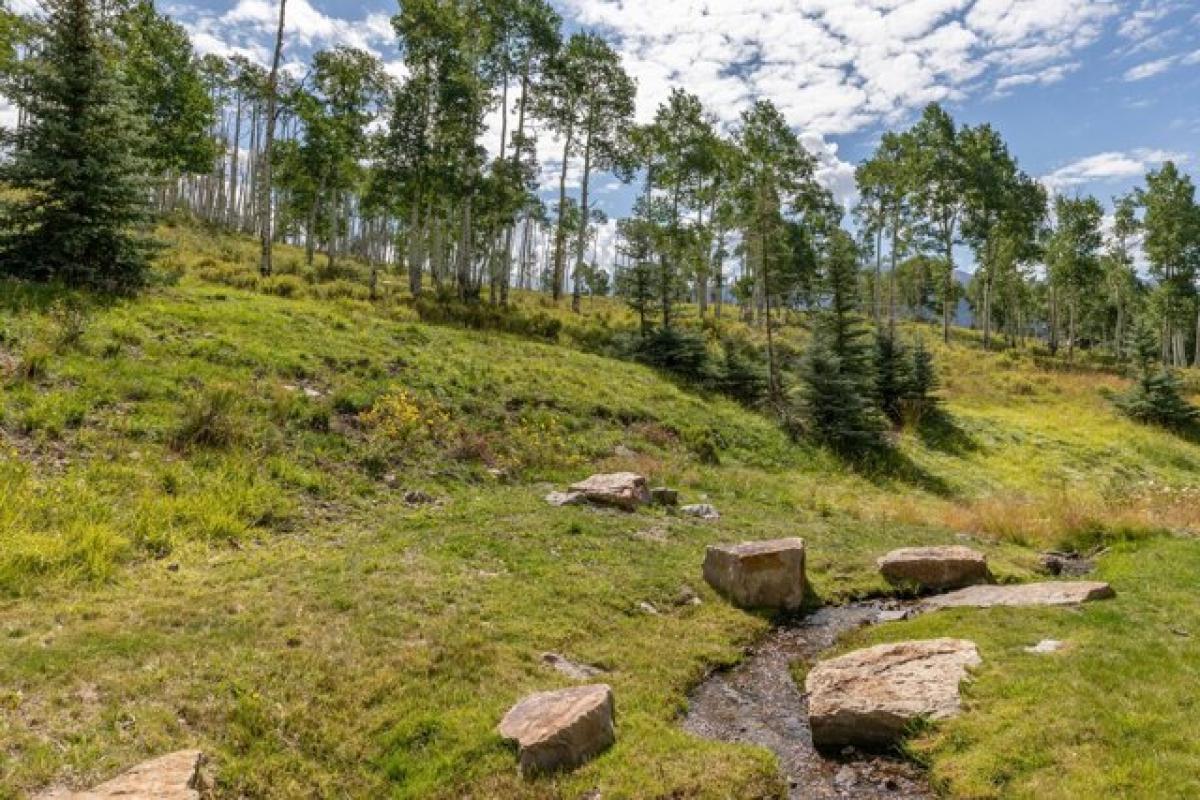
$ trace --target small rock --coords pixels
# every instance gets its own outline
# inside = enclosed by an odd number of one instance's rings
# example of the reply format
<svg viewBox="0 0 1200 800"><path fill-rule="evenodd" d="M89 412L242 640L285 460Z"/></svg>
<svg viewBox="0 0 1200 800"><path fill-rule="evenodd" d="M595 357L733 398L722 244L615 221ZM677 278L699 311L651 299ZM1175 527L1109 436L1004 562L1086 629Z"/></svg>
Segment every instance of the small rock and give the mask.
<svg viewBox="0 0 1200 800"><path fill-rule="evenodd" d="M626 458L632 458L637 456L637 453L623 444L617 444L613 450L613 455L617 457Z"/></svg>
<svg viewBox="0 0 1200 800"><path fill-rule="evenodd" d="M655 487L650 490L651 497L654 504L662 506L674 506L678 505L678 491L665 487Z"/></svg>
<svg viewBox="0 0 1200 800"><path fill-rule="evenodd" d="M1180 628L1171 628L1172 633L1177 636L1186 638L1192 636L1188 630Z"/></svg>
<svg viewBox="0 0 1200 800"><path fill-rule="evenodd" d="M411 490L406 492L403 497L403 501L409 505L428 505L436 502L436 498L426 492L419 490Z"/></svg>
<svg viewBox="0 0 1200 800"><path fill-rule="evenodd" d="M610 746L615 741L613 693L604 683L530 695L522 700L506 714L499 726L499 733L503 738L517 742L520 767L523 774L529 776L578 766Z"/></svg>
<svg viewBox="0 0 1200 800"><path fill-rule="evenodd" d="M593 475L587 479L571 486L569 491L581 493L590 501L597 504L613 506L629 511L650 502L650 494L644 477L638 474L625 472L619 473Z"/></svg>
<svg viewBox="0 0 1200 800"><path fill-rule="evenodd" d="M995 586L974 586L926 599L921 606L926 610L959 607L989 608L999 606L1056 606L1077 605L1087 602L1112 598L1116 594L1107 583L1095 582L1045 582L1015 585Z"/></svg>
<svg viewBox="0 0 1200 800"><path fill-rule="evenodd" d="M987 581L989 576L986 558L983 554L964 546L904 548L892 551L878 560L877 564L884 578L893 583L915 583L926 590L941 590L966 586Z"/></svg>
<svg viewBox="0 0 1200 800"><path fill-rule="evenodd" d="M1063 649L1065 645L1062 641L1047 639L1040 642L1036 645L1023 648L1024 652L1032 654L1049 654L1057 652Z"/></svg>
<svg viewBox="0 0 1200 800"><path fill-rule="evenodd" d="M1042 570L1053 576L1080 577L1088 574L1093 571L1095 567L1092 561L1077 554L1073 553L1047 552L1040 555L1039 562Z"/></svg>
<svg viewBox="0 0 1200 800"><path fill-rule="evenodd" d="M704 520L715 520L720 519L720 514L714 506L706 503L698 504L686 505L680 508L680 513L686 516L690 516Z"/></svg>
<svg viewBox="0 0 1200 800"><path fill-rule="evenodd" d="M206 787L201 771L203 756L201 752L193 750L184 750L142 763L117 777L88 791L74 792L64 789L55 790L39 795L38 800L198 800Z"/></svg>
<svg viewBox="0 0 1200 800"><path fill-rule="evenodd" d="M647 601L640 601L637 607L639 610L648 615L655 616L659 616L660 614L659 610L652 604Z"/></svg>
<svg viewBox="0 0 1200 800"><path fill-rule="evenodd" d="M561 507L575 505L580 505L586 502L586 496L580 492L566 492L552 491L544 497L545 501L552 506L557 507Z"/></svg>
<svg viewBox="0 0 1200 800"><path fill-rule="evenodd" d="M593 678L605 672L596 667L574 661L558 653L548 652L542 655L542 661L559 672L574 680L585 680Z"/></svg>
<svg viewBox="0 0 1200 800"><path fill-rule="evenodd" d="M690 606L701 605L702 601L696 593L690 586L685 585L681 587L674 600L675 606Z"/></svg>
<svg viewBox="0 0 1200 800"><path fill-rule="evenodd" d="M177 563L168 564L167 569L169 572L176 573L180 571L180 565Z"/></svg>
<svg viewBox="0 0 1200 800"><path fill-rule="evenodd" d="M399 482L397 476L393 473L388 473L383 476L383 483L390 488L396 488Z"/></svg>
<svg viewBox="0 0 1200 800"><path fill-rule="evenodd" d="M959 684L968 677L968 668L982 663L975 644L967 640L938 639L887 644L856 651L843 656L818 663L805 678L813 743L824 748L855 744L873 747L890 744L904 735L913 723L921 719L940 720L957 715L961 709Z"/></svg>
<svg viewBox="0 0 1200 800"><path fill-rule="evenodd" d="M746 608L770 608L796 611L801 607L804 596L805 572L805 543L803 539L791 538L772 541L752 542L731 546L711 546L707 548L703 569L704 579L716 590L736 605Z"/></svg>

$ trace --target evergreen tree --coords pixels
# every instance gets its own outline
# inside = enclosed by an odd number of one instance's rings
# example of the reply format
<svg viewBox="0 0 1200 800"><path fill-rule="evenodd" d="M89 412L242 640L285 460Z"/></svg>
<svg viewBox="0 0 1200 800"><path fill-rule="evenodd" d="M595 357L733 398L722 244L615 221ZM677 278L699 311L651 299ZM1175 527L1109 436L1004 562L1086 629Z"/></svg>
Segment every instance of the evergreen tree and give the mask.
<svg viewBox="0 0 1200 800"><path fill-rule="evenodd" d="M874 400L879 410L894 424L900 424L903 416L903 402L910 393L912 382L912 367L906 348L893 334L881 330L876 337L874 359L875 380L874 387Z"/></svg>
<svg viewBox="0 0 1200 800"><path fill-rule="evenodd" d="M852 237L838 229L833 233L825 260L824 274L826 290L824 306L813 333L813 338L801 367L800 405L807 431L816 440L845 455L859 455L882 446L882 428L877 410L872 401L875 391L871 348L867 339L868 333L857 310L858 297L857 255Z"/></svg>
<svg viewBox="0 0 1200 800"><path fill-rule="evenodd" d="M1173 428L1185 428L1196 420L1200 411L1184 398L1181 382L1174 372L1158 364L1159 356L1159 346L1155 334L1144 322L1132 328L1128 349L1137 362L1139 373L1137 383L1129 392L1116 398L1117 406L1128 416L1137 421Z"/></svg>
<svg viewBox="0 0 1200 800"><path fill-rule="evenodd" d="M926 407L937 402L932 393L937 391L939 385L933 355L925 344L923 339L918 338L914 344L911 357L911 368L908 382L906 399Z"/></svg>
<svg viewBox="0 0 1200 800"><path fill-rule="evenodd" d="M19 190L18 199L4 209L0 237L0 272L37 281L55 280L113 291L133 290L145 281L150 244L138 230L147 219L147 185L142 127L115 59L113 39L96 0L48 0L37 54L22 65L28 71L17 99L27 115L28 125L4 136L13 156L0 175L10 187Z"/></svg>

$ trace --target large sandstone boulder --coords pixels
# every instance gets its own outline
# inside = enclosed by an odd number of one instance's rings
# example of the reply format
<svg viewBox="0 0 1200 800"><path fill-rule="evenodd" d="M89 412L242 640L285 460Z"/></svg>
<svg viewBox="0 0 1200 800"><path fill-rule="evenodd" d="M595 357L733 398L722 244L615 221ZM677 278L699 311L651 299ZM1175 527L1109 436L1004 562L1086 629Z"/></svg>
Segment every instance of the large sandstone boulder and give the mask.
<svg viewBox="0 0 1200 800"><path fill-rule="evenodd" d="M200 769L204 758L199 751L185 750L166 755L139 765L113 779L90 790L78 792L60 789L39 796L39 800L198 800L204 787Z"/></svg>
<svg viewBox="0 0 1200 800"><path fill-rule="evenodd" d="M951 546L904 548L892 551L878 560L878 566L884 578L893 583L914 583L927 590L942 590L986 582L989 577L986 556L966 546Z"/></svg>
<svg viewBox="0 0 1200 800"><path fill-rule="evenodd" d="M924 609L929 610L957 607L989 608L999 606L1055 606L1076 605L1091 601L1113 598L1116 594L1106 582L1043 582L1026 584L997 586L975 586L928 598L922 604Z"/></svg>
<svg viewBox="0 0 1200 800"><path fill-rule="evenodd" d="M975 644L967 640L938 639L882 645L861 650L817 664L806 677L806 691L809 695L809 718L814 745L824 748L852 745L876 747L891 744L906 734L912 725L920 720L941 720L957 715L961 709L959 684L968 677L968 669L982 663Z"/></svg>
<svg viewBox="0 0 1200 800"><path fill-rule="evenodd" d="M747 543L728 546L711 546L707 548L703 569L705 580L716 590L734 604L744 608L764 608L790 610L799 610L804 598L805 570L805 541L799 537L779 540Z"/></svg>
<svg viewBox="0 0 1200 800"><path fill-rule="evenodd" d="M590 502L613 506L627 510L633 510L650 502L651 496L644 477L635 473L596 474L570 487L571 492L583 494Z"/></svg>
<svg viewBox="0 0 1200 800"><path fill-rule="evenodd" d="M614 701L611 688L603 683L534 694L523 699L506 714L499 726L500 736L517 742L520 767L523 774L531 775L572 768L581 764L610 746L615 741L614 722Z"/></svg>

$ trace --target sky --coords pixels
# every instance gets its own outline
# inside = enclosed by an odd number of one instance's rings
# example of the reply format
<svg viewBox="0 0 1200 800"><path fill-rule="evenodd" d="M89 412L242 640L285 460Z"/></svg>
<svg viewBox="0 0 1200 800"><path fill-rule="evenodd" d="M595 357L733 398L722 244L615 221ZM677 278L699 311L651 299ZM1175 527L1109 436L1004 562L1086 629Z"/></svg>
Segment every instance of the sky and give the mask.
<svg viewBox="0 0 1200 800"><path fill-rule="evenodd" d="M1139 183L1144 173L1170 158L1196 176L1200 167L1200 0L553 0L569 30L599 31L613 42L639 86L638 115L645 122L675 85L696 93L725 127L735 127L740 111L759 98L772 99L821 163L820 177L845 204L854 202L853 167L871 154L882 132L911 125L925 104L937 100L964 124L991 123L1001 132L1024 171L1041 179L1052 192L1095 195L1106 202ZM388 18L397 10L396 0L290 0L286 61L298 70L314 50L343 43L376 52L398 77L404 70ZM264 62L276 21L276 0L160 0L160 8L189 29L199 52L241 53ZM602 175L595 194L600 208L613 217L626 213L633 191ZM546 140L542 157L548 175L556 168L554 143Z"/></svg>

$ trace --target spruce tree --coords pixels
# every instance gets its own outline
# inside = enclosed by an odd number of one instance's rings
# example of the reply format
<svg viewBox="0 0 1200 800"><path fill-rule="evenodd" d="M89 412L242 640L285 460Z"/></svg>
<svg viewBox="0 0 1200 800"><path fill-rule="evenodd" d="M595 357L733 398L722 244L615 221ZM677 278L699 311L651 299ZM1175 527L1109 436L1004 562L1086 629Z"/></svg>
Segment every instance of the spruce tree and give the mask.
<svg viewBox="0 0 1200 800"><path fill-rule="evenodd" d="M845 455L860 455L879 448L883 444L881 420L873 401L875 391L872 353L867 330L857 309L858 295L857 256L853 241L845 232L838 230L832 235L824 265L825 303L813 332L813 338L801 367L800 405L807 431L816 440Z"/></svg>
<svg viewBox="0 0 1200 800"><path fill-rule="evenodd" d="M1132 329L1128 348L1137 360L1139 371L1137 382L1130 391L1116 398L1117 406L1128 416L1136 421L1178 429L1186 428L1195 422L1200 411L1185 399L1181 382L1174 372L1158 364L1159 346L1154 332L1143 322Z"/></svg>
<svg viewBox="0 0 1200 800"><path fill-rule="evenodd" d="M911 369L908 382L907 393L907 399L918 404L923 407L927 407L936 403L936 399L932 396L939 386L933 355L926 345L923 339L917 338L913 346L911 357Z"/></svg>
<svg viewBox="0 0 1200 800"><path fill-rule="evenodd" d="M879 409L893 424L900 424L903 416L903 403L910 391L912 379L912 369L908 357L907 349L890 331L880 331L876 337L874 358L875 378L874 400Z"/></svg>
<svg viewBox="0 0 1200 800"><path fill-rule="evenodd" d="M148 187L141 125L113 54L115 49L99 4L92 0L48 0L36 55L22 65L28 72L17 100L27 114L27 126L4 135L13 156L0 175L19 198L4 209L0 237L0 272L35 281L56 281L110 291L129 291L145 281L150 245L137 231L147 220Z"/></svg>

